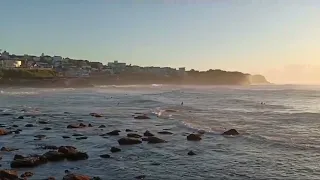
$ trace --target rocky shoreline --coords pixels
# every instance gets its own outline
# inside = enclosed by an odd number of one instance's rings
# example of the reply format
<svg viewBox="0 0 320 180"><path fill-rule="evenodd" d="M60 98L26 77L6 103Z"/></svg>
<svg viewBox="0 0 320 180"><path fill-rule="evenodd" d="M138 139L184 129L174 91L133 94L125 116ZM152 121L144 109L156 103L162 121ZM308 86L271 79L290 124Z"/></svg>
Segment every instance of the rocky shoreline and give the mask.
<svg viewBox="0 0 320 180"><path fill-rule="evenodd" d="M10 147L10 144L4 144L7 145L1 148L1 152L6 152L8 157L12 157L10 164L11 169L4 169L0 170L0 179L7 180L14 180L27 179L32 177L38 172L33 172L32 169L46 164L52 162L57 163L67 161L71 163L78 161L85 161L91 158L88 153L77 149L76 147L68 145L63 145L57 146L49 144L39 146L38 149L41 149L45 152L41 154L24 154L16 153L18 149ZM122 153L122 151L127 151L128 146L133 146L144 143L151 145L154 144L164 144L169 142L164 138L160 138L156 135L169 136L180 136L179 134L175 134L168 129L163 129L156 132L152 132L146 129L143 133L136 130L128 129L115 129L106 133L100 133L96 135L101 138L120 137L115 140L118 145L116 146L111 146L109 152L111 153L98 154L93 158L108 159L112 159L114 153ZM15 114L7 113L1 113L0 117L13 118L17 120L16 122L10 125L8 124L1 124L0 133L0 139L9 136L14 142L14 137L26 131L22 129L39 129L43 132L48 132L56 127L48 121L44 120L40 120L36 121L36 124L28 123L22 127L16 123L18 121L23 121L29 118L37 118L33 115L22 115L15 117ZM98 125L99 124L79 122L81 123L73 123L65 125L65 131L76 130L84 130L81 132L85 132L89 129L95 128L103 131L107 126L102 124ZM63 180L101 180L93 174L89 175L75 173L67 169L64 173ZM201 141L206 135L205 130L196 132L184 134L186 141L193 142ZM88 137L80 133L72 133L72 131L67 135L62 135L61 139L66 139L74 138L79 141L87 139ZM142 120L148 120L153 118L146 114L142 113L134 113L132 116L133 119ZM96 119L97 122L107 118L105 114L91 113L86 116ZM231 129L221 134L223 136L238 136L239 134L235 129ZM46 137L46 133L34 135L34 141L43 141ZM185 150L185 156L194 156L198 154L192 150ZM146 175L136 174L138 175L132 178L138 179L145 179ZM23 172L23 168L27 168L32 171ZM47 180L52 180L57 179L54 177L48 177ZM196 142L193 146L199 146ZM22 172L19 178L19 171ZM23 148L20 152L24 152Z"/></svg>

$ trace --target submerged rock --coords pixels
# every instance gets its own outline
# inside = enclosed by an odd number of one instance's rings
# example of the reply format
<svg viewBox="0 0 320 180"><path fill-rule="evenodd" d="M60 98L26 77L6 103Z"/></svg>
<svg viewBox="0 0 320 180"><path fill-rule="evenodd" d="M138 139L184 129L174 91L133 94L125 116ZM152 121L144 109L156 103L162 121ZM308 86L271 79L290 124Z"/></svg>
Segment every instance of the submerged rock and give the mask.
<svg viewBox="0 0 320 180"><path fill-rule="evenodd" d="M105 125L101 125L97 128L106 128L106 126Z"/></svg>
<svg viewBox="0 0 320 180"><path fill-rule="evenodd" d="M138 115L133 117L135 118L133 119L149 119L151 118L146 115Z"/></svg>
<svg viewBox="0 0 320 180"><path fill-rule="evenodd" d="M155 135L153 134L149 131L147 130L144 134L144 136L150 137Z"/></svg>
<svg viewBox="0 0 320 180"><path fill-rule="evenodd" d="M132 132L134 130L128 129L124 130L127 132Z"/></svg>
<svg viewBox="0 0 320 180"><path fill-rule="evenodd" d="M143 142L137 139L129 138L122 138L118 140L118 143L121 145L129 145L140 144Z"/></svg>
<svg viewBox="0 0 320 180"><path fill-rule="evenodd" d="M67 126L68 129L72 129L81 128L87 127L83 124L81 122L79 125L71 124Z"/></svg>
<svg viewBox="0 0 320 180"><path fill-rule="evenodd" d="M90 116L95 117L99 118L97 117L104 117L100 114L94 113L90 113Z"/></svg>
<svg viewBox="0 0 320 180"><path fill-rule="evenodd" d="M172 135L174 133L167 131L161 131L157 133L159 134L168 135Z"/></svg>
<svg viewBox="0 0 320 180"><path fill-rule="evenodd" d="M148 137L146 141L148 141L148 143L153 144L164 143L168 142L164 140L157 137Z"/></svg>
<svg viewBox="0 0 320 180"><path fill-rule="evenodd" d="M127 137L136 138L141 138L142 136L138 134L133 133L129 133L128 132Z"/></svg>
<svg viewBox="0 0 320 180"><path fill-rule="evenodd" d="M135 179L141 179L139 180L144 179L146 178L146 175L139 175L141 176L136 176Z"/></svg>
<svg viewBox="0 0 320 180"><path fill-rule="evenodd" d="M75 139L77 140L81 140L88 139L88 137L87 137L83 136L85 137L79 137Z"/></svg>
<svg viewBox="0 0 320 180"><path fill-rule="evenodd" d="M189 151L188 154L190 156L196 155L193 151Z"/></svg>
<svg viewBox="0 0 320 180"><path fill-rule="evenodd" d="M17 125L12 125L12 127L16 128L20 126Z"/></svg>
<svg viewBox="0 0 320 180"><path fill-rule="evenodd" d="M187 140L192 141L200 141L202 139L199 134L190 134L187 136Z"/></svg>
<svg viewBox="0 0 320 180"><path fill-rule="evenodd" d="M34 127L34 125L32 124L26 124L25 127Z"/></svg>
<svg viewBox="0 0 320 180"><path fill-rule="evenodd" d="M41 130L51 130L53 128L47 127L46 127Z"/></svg>
<svg viewBox="0 0 320 180"><path fill-rule="evenodd" d="M35 135L34 137L39 139L43 139L46 138L46 135Z"/></svg>
<svg viewBox="0 0 320 180"><path fill-rule="evenodd" d="M18 180L18 172L14 170L0 170L0 179L3 180Z"/></svg>
<svg viewBox="0 0 320 180"><path fill-rule="evenodd" d="M14 157L14 160L22 159L27 158L21 155L16 154Z"/></svg>
<svg viewBox="0 0 320 180"><path fill-rule="evenodd" d="M226 130L223 134L222 132L222 135L233 135L231 136L239 135L239 132L235 129L231 129L227 131Z"/></svg>
<svg viewBox="0 0 320 180"><path fill-rule="evenodd" d="M110 151L113 153L118 152L122 151L121 150L120 148L115 147L111 147Z"/></svg>
<svg viewBox="0 0 320 180"><path fill-rule="evenodd" d="M16 119L24 119L24 117L22 116L20 116Z"/></svg>
<svg viewBox="0 0 320 180"><path fill-rule="evenodd" d="M88 124L88 127L93 127L92 124Z"/></svg>
<svg viewBox="0 0 320 180"><path fill-rule="evenodd" d="M63 153L56 151L50 151L46 152L44 155L43 153L43 157L44 157L49 161L61 161L65 159L65 155Z"/></svg>
<svg viewBox="0 0 320 180"><path fill-rule="evenodd" d="M104 154L99 156L102 158L110 158L111 156L107 154Z"/></svg>
<svg viewBox="0 0 320 180"><path fill-rule="evenodd" d="M41 124L49 124L49 122L44 120L39 120L38 123Z"/></svg>
<svg viewBox="0 0 320 180"><path fill-rule="evenodd" d="M5 147L2 147L0 150L1 151L10 152L18 150L19 149Z"/></svg>
<svg viewBox="0 0 320 180"><path fill-rule="evenodd" d="M108 133L105 134L110 135L116 136L114 135L119 135L119 132L122 132L119 130L116 130L112 131Z"/></svg>
<svg viewBox="0 0 320 180"><path fill-rule="evenodd" d="M62 138L67 139L71 137L68 136L62 136Z"/></svg>

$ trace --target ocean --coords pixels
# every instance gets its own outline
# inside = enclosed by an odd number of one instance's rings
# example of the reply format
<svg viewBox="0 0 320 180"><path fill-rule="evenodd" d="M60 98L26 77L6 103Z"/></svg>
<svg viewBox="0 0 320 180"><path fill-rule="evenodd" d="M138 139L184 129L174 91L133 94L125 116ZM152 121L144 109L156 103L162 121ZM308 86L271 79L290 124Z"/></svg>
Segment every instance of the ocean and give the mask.
<svg viewBox="0 0 320 180"><path fill-rule="evenodd" d="M10 169L10 164L15 154L42 154L49 150L38 148L42 145L72 145L80 150L88 153L90 159L81 161L67 161L44 164L34 168L18 169L19 173L27 171L34 172L34 176L28 179L40 180L52 176L62 180L65 170L76 173L84 174L110 180L120 179L124 180L135 179L136 176L145 175L145 179L156 180L164 179L169 180L183 179L188 180L202 179L206 180L221 179L320 179L320 86L277 85L259 86L171 86L152 84L154 85L107 86L79 89L54 89L12 88L0 89L0 123L3 128L9 128L17 124L21 130L21 134L0 136L0 146L20 149L13 152L1 152L1 169ZM126 135L125 129L130 129L141 135L147 130L169 142L160 144L149 144L144 142L137 145L119 146L117 140ZM187 141L186 136L199 130L205 131L201 141ZM91 123L93 127L77 129L66 129L67 125L81 122L85 124ZM224 131L235 128L241 134L238 136L227 137L221 135ZM133 113L146 113L151 119L133 119ZM120 129L120 135L103 137L98 135ZM72 133L81 133L89 139L76 140ZM121 147L121 152L113 153L109 152L112 146ZM46 135L45 139L35 140L34 135ZM88 113L98 113L104 116L100 118L93 117ZM109 154L112 158L105 159L98 157L102 154ZM163 130L170 131L172 135L156 133ZM40 120L46 120L50 124L38 124ZM190 150L197 154L193 156L186 155ZM71 136L71 139L62 139L63 135ZM24 127L31 123L35 127ZM107 128L97 128L104 124ZM42 130L49 126L52 130ZM24 119L17 119L18 116L24 116Z"/></svg>

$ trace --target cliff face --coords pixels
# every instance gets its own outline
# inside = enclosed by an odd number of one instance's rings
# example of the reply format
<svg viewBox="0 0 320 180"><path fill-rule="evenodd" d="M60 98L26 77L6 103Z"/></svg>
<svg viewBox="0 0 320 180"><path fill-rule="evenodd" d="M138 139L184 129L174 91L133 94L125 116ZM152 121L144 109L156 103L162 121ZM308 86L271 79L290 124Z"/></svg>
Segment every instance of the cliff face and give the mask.
<svg viewBox="0 0 320 180"><path fill-rule="evenodd" d="M270 84L264 76L260 75L249 75L248 80L249 78L250 84Z"/></svg>

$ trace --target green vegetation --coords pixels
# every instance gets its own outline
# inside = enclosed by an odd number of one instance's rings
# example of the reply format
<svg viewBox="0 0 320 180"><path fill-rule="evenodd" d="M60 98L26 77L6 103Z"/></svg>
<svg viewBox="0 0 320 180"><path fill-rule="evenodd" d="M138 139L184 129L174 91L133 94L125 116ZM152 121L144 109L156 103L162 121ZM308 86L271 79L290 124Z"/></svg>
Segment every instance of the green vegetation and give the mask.
<svg viewBox="0 0 320 180"><path fill-rule="evenodd" d="M0 69L0 77L3 78L9 78L16 79L14 78L25 79L34 79L49 78L53 78L57 76L57 74L54 70L46 69Z"/></svg>

